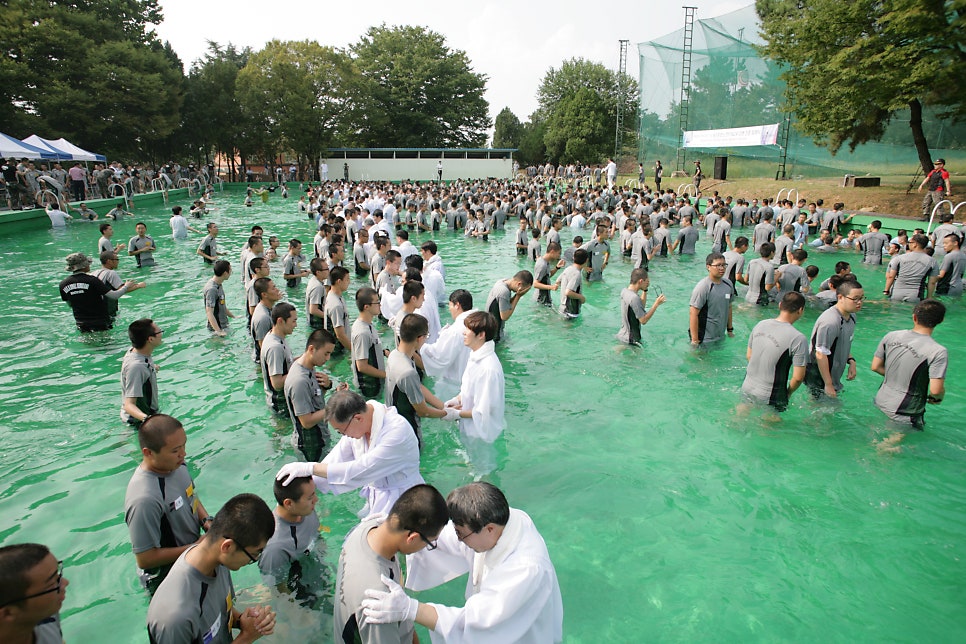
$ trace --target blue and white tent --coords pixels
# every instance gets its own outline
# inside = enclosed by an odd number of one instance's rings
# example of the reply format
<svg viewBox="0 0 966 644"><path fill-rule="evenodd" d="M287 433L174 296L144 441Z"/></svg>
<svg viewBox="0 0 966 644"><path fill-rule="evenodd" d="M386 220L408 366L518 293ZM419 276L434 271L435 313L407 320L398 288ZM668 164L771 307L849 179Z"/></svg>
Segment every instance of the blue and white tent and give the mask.
<svg viewBox="0 0 966 644"><path fill-rule="evenodd" d="M19 160L23 158L34 159L56 159L61 156L60 154L31 145L6 134L0 133L0 155L4 158L14 158Z"/></svg>

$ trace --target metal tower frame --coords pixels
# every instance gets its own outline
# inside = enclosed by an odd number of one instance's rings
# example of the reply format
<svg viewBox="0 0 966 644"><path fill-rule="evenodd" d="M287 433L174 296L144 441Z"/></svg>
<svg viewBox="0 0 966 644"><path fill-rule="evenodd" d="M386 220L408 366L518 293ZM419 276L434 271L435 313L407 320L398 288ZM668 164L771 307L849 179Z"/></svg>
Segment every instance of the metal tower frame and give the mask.
<svg viewBox="0 0 966 644"><path fill-rule="evenodd" d="M679 103L680 117L679 121L680 143L677 149L676 171L684 171L685 157L685 149L683 145L684 132L688 129L688 123L691 82L693 34L693 25L696 7L690 6L684 6L686 14L685 18L680 99Z"/></svg>
<svg viewBox="0 0 966 644"><path fill-rule="evenodd" d="M780 155L775 180L786 180L787 168L788 142L790 133L792 116L791 113L787 113L782 123L778 139L778 143L780 147Z"/></svg>
<svg viewBox="0 0 966 644"><path fill-rule="evenodd" d="M623 145L624 115L624 108L623 97L626 72L628 40L619 40L620 48L620 52L618 76L618 84L616 120L615 146L614 157L615 163L619 158Z"/></svg>

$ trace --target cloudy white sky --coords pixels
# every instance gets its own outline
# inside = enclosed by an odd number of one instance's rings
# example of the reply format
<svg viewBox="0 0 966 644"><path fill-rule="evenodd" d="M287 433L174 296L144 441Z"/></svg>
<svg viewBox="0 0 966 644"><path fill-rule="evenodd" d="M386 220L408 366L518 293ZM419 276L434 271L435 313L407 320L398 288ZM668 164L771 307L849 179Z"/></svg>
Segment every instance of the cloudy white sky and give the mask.
<svg viewBox="0 0 966 644"><path fill-rule="evenodd" d="M449 48L465 50L475 71L487 75L486 94L492 119L506 105L523 121L536 109L536 90L547 70L572 57L581 57L617 70L619 62L619 39L629 39L627 71L634 79L638 77L636 44L656 38L683 27L685 3L697 7L697 19L712 17L750 4L752 0L702 0L678 3L653 0L614 0L600 4L592 1L556 0L485 0L478 2L415 0L366 0L359 2L300 0L269 2L262 0L160 0L166 20L155 29L162 40L168 40L187 67L205 53L207 40L259 50L270 39L293 40L312 39L333 47L346 47L359 39L371 25L421 25L444 35Z"/></svg>

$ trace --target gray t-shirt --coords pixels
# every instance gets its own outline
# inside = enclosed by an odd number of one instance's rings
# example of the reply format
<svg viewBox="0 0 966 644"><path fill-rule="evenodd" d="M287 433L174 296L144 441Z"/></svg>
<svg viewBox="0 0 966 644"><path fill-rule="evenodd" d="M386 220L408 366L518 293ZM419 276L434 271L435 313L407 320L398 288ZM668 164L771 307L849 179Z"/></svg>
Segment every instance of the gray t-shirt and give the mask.
<svg viewBox="0 0 966 644"><path fill-rule="evenodd" d="M859 237L859 244L864 256L863 263L878 265L882 263L883 250L889 242L888 236L880 232L876 231L866 233Z"/></svg>
<svg viewBox="0 0 966 644"><path fill-rule="evenodd" d="M874 355L884 361L885 375L874 401L877 407L894 421L921 425L929 392L929 379L945 379L948 360L947 350L930 336L910 330L897 330L887 334L878 345Z"/></svg>
<svg viewBox="0 0 966 644"><path fill-rule="evenodd" d="M727 220L720 220L717 224L714 229L713 237L712 252L722 252L727 249L726 246L726 239L730 234L732 226Z"/></svg>
<svg viewBox="0 0 966 644"><path fill-rule="evenodd" d="M528 244L527 255L530 260L535 262L542 254L541 243L539 239L531 239Z"/></svg>
<svg viewBox="0 0 966 644"><path fill-rule="evenodd" d="M844 319L838 309L833 306L821 314L814 324L809 347L810 354L806 382L812 390L824 390L824 381L818 371L815 355L817 351L828 355L830 372L835 390L839 392L842 388L841 378L847 367L848 358L850 354L856 321L855 316L851 314Z"/></svg>
<svg viewBox="0 0 966 644"><path fill-rule="evenodd" d="M370 397L378 394L381 387L381 379L359 373L356 367L356 360L364 360L377 369L385 370L385 357L380 337L374 326L361 318L357 318L351 329L351 358L354 383L357 389L375 393L363 393L363 395Z"/></svg>
<svg viewBox="0 0 966 644"><path fill-rule="evenodd" d="M325 308L325 284L320 281L314 274L307 282L305 304L308 326L312 329L320 329L325 327L324 317L317 317L311 313L311 305L314 304L324 313Z"/></svg>
<svg viewBox="0 0 966 644"><path fill-rule="evenodd" d="M659 226L653 229L652 242L653 249L656 249L656 254L663 257L668 255L671 243L670 236L671 232L669 228Z"/></svg>
<svg viewBox="0 0 966 644"><path fill-rule="evenodd" d="M966 267L966 254L959 250L944 255L940 271L943 275L937 283L936 293L940 295L950 295L954 296L961 295L964 290L962 278Z"/></svg>
<svg viewBox="0 0 966 644"><path fill-rule="evenodd" d="M744 254L731 250L723 252L726 264L725 278L732 282L734 289L734 294L737 294L737 290L738 276L744 274L745 258Z"/></svg>
<svg viewBox="0 0 966 644"><path fill-rule="evenodd" d="M498 328L496 340L500 340L503 335L503 330L505 322L500 314L511 309L511 292L505 280L501 279L494 284L489 293L486 301L485 310L494 315L497 321Z"/></svg>
<svg viewBox="0 0 966 644"><path fill-rule="evenodd" d="M98 255L104 252L114 252L114 246L111 240L103 236L99 238L98 247Z"/></svg>
<svg viewBox="0 0 966 644"><path fill-rule="evenodd" d="M252 315L250 326L252 336L255 342L254 347L254 358L256 362L260 362L260 358L261 350L259 346L259 342L264 340L271 330L272 326L271 317L271 311L269 307L259 302Z"/></svg>
<svg viewBox="0 0 966 644"><path fill-rule="evenodd" d="M62 633L60 617L59 613L43 620L36 625L33 630L34 644L63 644L64 641Z"/></svg>
<svg viewBox="0 0 966 644"><path fill-rule="evenodd" d="M930 277L936 273L936 264L934 258L923 252L912 252L896 256L889 262L888 269L895 272L895 278L890 295L891 301L918 302L925 296L927 283Z"/></svg>
<svg viewBox="0 0 966 644"><path fill-rule="evenodd" d="M188 642L203 642L207 644L228 644L233 640L231 612L236 598L229 569L223 565L217 565L214 577L209 577L186 562L186 555L195 545L180 556L150 602L147 617L147 626L150 639L153 644L184 644Z"/></svg>
<svg viewBox="0 0 966 644"><path fill-rule="evenodd" d="M227 330L228 326L228 321L227 308L225 304L225 293L222 285L212 278L206 284L203 290L203 297L206 309L210 308L214 309L214 316L221 330ZM209 321L206 326L210 332L214 330Z"/></svg>
<svg viewBox="0 0 966 644"><path fill-rule="evenodd" d="M805 367L808 361L807 342L805 336L790 324L776 319L760 321L753 329L748 341L751 357L746 369L746 374L741 391L748 396L774 406L782 412L787 406L789 397L788 388L789 373L793 367Z"/></svg>
<svg viewBox="0 0 966 644"><path fill-rule="evenodd" d="M391 275L387 270L383 270L379 274L376 280L376 290L381 291L384 287L390 294L396 294L401 282L399 275Z"/></svg>
<svg viewBox="0 0 966 644"><path fill-rule="evenodd" d="M637 292L626 287L620 292L621 306L621 327L616 337L620 341L629 344L640 344L641 339L640 324L640 318L646 314L646 310Z"/></svg>
<svg viewBox="0 0 966 644"><path fill-rule="evenodd" d="M576 293L580 293L582 288L581 276L582 268L572 264L564 270L559 279L560 284L559 291L561 295L561 303L559 307L560 314L571 318L579 315L582 302L576 299L571 298L566 295L568 290Z"/></svg>
<svg viewBox="0 0 966 644"><path fill-rule="evenodd" d="M805 270L801 265L791 263L782 267L780 271L781 275L778 281L778 291L775 295L775 299L779 299L789 292L796 291L801 292L803 287L809 283Z"/></svg>
<svg viewBox="0 0 966 644"><path fill-rule="evenodd" d="M217 240L209 234L205 236L199 245L198 249L204 254L213 257L217 257ZM212 264L214 262L206 257L202 259L206 263Z"/></svg>
<svg viewBox="0 0 966 644"><path fill-rule="evenodd" d="M386 381L385 404L396 408L397 412L407 420L413 428L421 442L420 424L419 417L414 409L414 405L425 402L418 373L414 361L397 348L391 352L386 362Z"/></svg>
<svg viewBox="0 0 966 644"><path fill-rule="evenodd" d="M148 234L143 237L137 236L130 238L128 246L128 251L133 252L149 246L155 247L154 241ZM155 262L153 256L153 251L147 251L134 256L138 267L147 267L154 266Z"/></svg>
<svg viewBox="0 0 966 644"><path fill-rule="evenodd" d="M582 247L589 253L589 261L588 265L591 269L587 280L593 282L602 280L602 272L605 259L610 254L610 247L607 241L592 240Z"/></svg>
<svg viewBox="0 0 966 644"><path fill-rule="evenodd" d="M314 551L319 540L320 523L318 517L314 512L303 517L299 523L293 523L281 518L275 509L275 532L266 545L257 563L265 583L272 586L283 584L291 585L301 582L311 583L316 580L307 579L301 566L292 566L295 562L308 558Z"/></svg>
<svg viewBox="0 0 966 644"><path fill-rule="evenodd" d="M794 240L786 235L782 234L775 239L775 254L772 261L780 265L788 264L788 259L787 252L792 250Z"/></svg>
<svg viewBox="0 0 966 644"><path fill-rule="evenodd" d="M384 516L376 516L363 521L351 531L345 540L339 557L334 604L334 642L365 642L371 644L412 644L414 627L413 622L397 622L385 624L370 624L366 621L361 604L367 589L387 589L381 580L382 574L401 584L401 572L397 556L390 561L377 554L368 543L367 534L384 520Z"/></svg>
<svg viewBox="0 0 966 644"><path fill-rule="evenodd" d="M286 286L290 288L294 288L299 286L301 282L301 274L303 271L302 264L304 261L304 256L300 254L295 256L288 252L283 259L283 275L297 275L298 277L286 279Z"/></svg>
<svg viewBox="0 0 966 644"><path fill-rule="evenodd" d="M128 527L133 552L137 554L154 549L188 545L198 540L201 526L198 516L199 501L195 494L195 486L186 466L182 465L169 474L162 475L149 471L140 464L129 482L125 497L125 521ZM142 585L147 587L149 581L164 577L170 567L170 565L146 571L139 568L138 572Z"/></svg>
<svg viewBox="0 0 966 644"><path fill-rule="evenodd" d="M697 283L692 292L690 300L690 306L698 310L699 319L697 340L702 343L707 343L722 339L726 335L729 314L732 306L732 296L734 288L729 280L723 279L716 285L708 276Z"/></svg>
<svg viewBox="0 0 966 644"><path fill-rule="evenodd" d="M748 287L745 297L745 301L752 304L765 305L769 304L769 293L766 289L766 285L775 283L775 269L773 264L768 260L760 257L749 262L747 275Z"/></svg>
<svg viewBox="0 0 966 644"><path fill-rule="evenodd" d="M335 335L336 328L341 327L348 333L350 329L348 322L348 317L344 300L342 296L330 291L326 297L324 310L325 314L325 328ZM332 355L341 354L343 349L341 344L337 341Z"/></svg>
<svg viewBox="0 0 966 644"><path fill-rule="evenodd" d="M772 242L776 230L775 226L769 223L763 222L756 225L754 229L753 242L753 247L755 252L759 252L762 244L768 242Z"/></svg>
<svg viewBox="0 0 966 644"><path fill-rule="evenodd" d="M699 235L698 230L692 225L683 227L679 231L677 236L678 250L678 254L695 254L695 250Z"/></svg>
<svg viewBox="0 0 966 644"><path fill-rule="evenodd" d="M293 356L284 338L269 332L264 338L260 358L264 387L267 403L275 412L282 412L286 410L284 399L284 390L275 390L271 383L270 376L287 375L290 367L293 362Z"/></svg>
<svg viewBox="0 0 966 644"><path fill-rule="evenodd" d="M120 414L122 422L131 422L132 418L123 408L123 398L135 398L138 409L149 415L156 414L159 410L156 368L150 357L139 354L132 347L125 355L122 362L121 377L121 388L122 406Z"/></svg>
<svg viewBox="0 0 966 644"><path fill-rule="evenodd" d="M288 410L296 429L305 429L298 420L299 416L314 413L324 408L325 401L324 394L316 378L314 369L307 369L297 362L291 363L284 385L284 395ZM326 423L319 424L323 431L323 438L327 439Z"/></svg>

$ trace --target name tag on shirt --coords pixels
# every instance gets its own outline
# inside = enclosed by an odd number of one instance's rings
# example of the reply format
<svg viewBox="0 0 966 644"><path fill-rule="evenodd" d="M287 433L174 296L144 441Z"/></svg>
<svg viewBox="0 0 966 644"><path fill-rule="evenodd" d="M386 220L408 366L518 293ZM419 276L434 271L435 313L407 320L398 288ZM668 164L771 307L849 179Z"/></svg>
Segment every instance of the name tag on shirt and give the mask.
<svg viewBox="0 0 966 644"><path fill-rule="evenodd" d="M731 294L729 293L724 295L725 299L731 299Z"/></svg>
<svg viewBox="0 0 966 644"><path fill-rule="evenodd" d="M203 644L209 644L213 641L220 631L221 625L222 615L219 613L217 617L208 630L203 634Z"/></svg>
<svg viewBox="0 0 966 644"><path fill-rule="evenodd" d="M184 505L184 500L182 496L180 496L172 503L173 510L177 511L181 509Z"/></svg>

